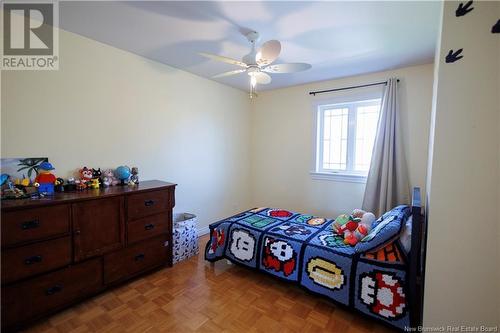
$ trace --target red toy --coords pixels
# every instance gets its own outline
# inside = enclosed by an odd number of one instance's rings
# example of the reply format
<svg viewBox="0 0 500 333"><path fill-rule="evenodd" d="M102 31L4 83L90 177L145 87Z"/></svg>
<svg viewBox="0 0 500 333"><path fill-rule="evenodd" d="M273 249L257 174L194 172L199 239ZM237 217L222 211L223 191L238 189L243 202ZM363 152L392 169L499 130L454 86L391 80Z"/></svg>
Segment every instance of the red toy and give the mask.
<svg viewBox="0 0 500 333"><path fill-rule="evenodd" d="M355 209L351 215L342 214L337 218L332 226L336 233L344 238L344 243L349 245L354 246L366 236L370 232L372 224L375 220L374 214L365 212L365 211L359 209Z"/></svg>
<svg viewBox="0 0 500 333"><path fill-rule="evenodd" d="M83 168L79 170L80 178L80 180L81 182L86 184L90 182L93 177L93 172L91 168L83 167Z"/></svg>

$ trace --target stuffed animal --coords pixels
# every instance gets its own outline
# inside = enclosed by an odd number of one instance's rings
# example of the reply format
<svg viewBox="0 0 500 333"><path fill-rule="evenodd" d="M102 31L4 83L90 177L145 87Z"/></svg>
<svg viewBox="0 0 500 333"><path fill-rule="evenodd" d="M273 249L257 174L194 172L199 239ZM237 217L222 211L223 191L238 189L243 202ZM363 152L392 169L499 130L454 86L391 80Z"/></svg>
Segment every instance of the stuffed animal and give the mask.
<svg viewBox="0 0 500 333"><path fill-rule="evenodd" d="M352 213L352 216L356 218L360 218L361 219L366 212L364 210L360 209L354 209Z"/></svg>
<svg viewBox="0 0 500 333"><path fill-rule="evenodd" d="M85 181L81 180L75 180L76 190L83 190L87 188L87 183Z"/></svg>
<svg viewBox="0 0 500 333"><path fill-rule="evenodd" d="M80 178L80 183L84 183L82 184L88 185L93 177L93 173L92 169L85 167L83 167L83 168L79 170ZM85 187L86 188L88 186L85 186Z"/></svg>
<svg viewBox="0 0 500 333"><path fill-rule="evenodd" d="M108 169L103 172L103 185L106 187L118 185L119 181L115 176L114 172L112 169Z"/></svg>
<svg viewBox="0 0 500 333"><path fill-rule="evenodd" d="M100 187L100 183L99 178L92 178L88 186L93 189L99 189Z"/></svg>
<svg viewBox="0 0 500 333"><path fill-rule="evenodd" d="M99 187L101 187L103 182L102 181L102 173L100 168L96 169L92 168L92 180L93 182L95 178L96 179L98 180ZM92 188L94 188L93 186Z"/></svg>
<svg viewBox="0 0 500 333"><path fill-rule="evenodd" d="M354 232L356 229L361 219L353 217L352 215L342 214L336 218L332 226L335 232L340 235L344 235L345 232L348 231Z"/></svg>
<svg viewBox="0 0 500 333"><path fill-rule="evenodd" d="M349 245L354 246L370 232L372 225L376 218L373 213L368 213L364 211L359 209L355 209L350 216L345 214L339 216L334 222L333 227L336 233L344 237L344 243Z"/></svg>

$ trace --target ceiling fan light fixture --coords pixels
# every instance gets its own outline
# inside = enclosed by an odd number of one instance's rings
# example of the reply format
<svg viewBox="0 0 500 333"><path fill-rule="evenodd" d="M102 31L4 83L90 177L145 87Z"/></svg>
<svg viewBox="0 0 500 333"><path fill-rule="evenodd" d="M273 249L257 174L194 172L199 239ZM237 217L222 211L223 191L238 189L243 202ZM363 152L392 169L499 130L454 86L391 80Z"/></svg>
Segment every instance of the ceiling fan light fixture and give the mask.
<svg viewBox="0 0 500 333"><path fill-rule="evenodd" d="M250 77L250 98L257 97L256 88L257 84L264 85L271 83L272 77L268 74L293 73L303 71L311 68L311 65L306 63L284 63L270 65L279 57L281 50L281 43L277 40L269 40L262 44L260 48L256 49L256 43L259 39L259 34L254 31L248 31L245 35L251 45L251 51L247 55L243 56L242 61L218 55L216 55L202 52L199 54L210 59L242 67L242 69L235 70L218 74L212 78L220 78L246 72Z"/></svg>
<svg viewBox="0 0 500 333"><path fill-rule="evenodd" d="M260 63L259 62L262 58L262 51L258 51L255 56L256 63Z"/></svg>
<svg viewBox="0 0 500 333"><path fill-rule="evenodd" d="M251 84L250 86L250 90L249 95L250 99L253 99L257 97L258 96L256 90L256 83L255 85ZM253 75L252 78L255 78Z"/></svg>
<svg viewBox="0 0 500 333"><path fill-rule="evenodd" d="M250 75L250 82L252 87L255 88L255 87L257 83L257 77L256 79L255 75L248 74Z"/></svg>

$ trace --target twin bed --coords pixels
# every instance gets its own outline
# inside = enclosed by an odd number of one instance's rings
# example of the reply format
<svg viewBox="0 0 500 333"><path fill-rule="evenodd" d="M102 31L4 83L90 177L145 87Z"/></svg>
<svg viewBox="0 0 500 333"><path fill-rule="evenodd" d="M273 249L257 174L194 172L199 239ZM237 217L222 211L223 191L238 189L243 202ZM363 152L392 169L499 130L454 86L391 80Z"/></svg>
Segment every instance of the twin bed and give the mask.
<svg viewBox="0 0 500 333"><path fill-rule="evenodd" d="M325 296L337 303L355 310L401 330L421 325L422 304L425 231L420 201L420 189L414 189L412 206L398 206L382 215L373 225L372 238L352 246L344 244L343 240L334 233L332 227L333 220L279 209L258 208L243 212L210 225L210 239L205 249L205 259L212 262L223 258L273 275L281 279L291 281L299 284L311 292ZM404 228L411 228L411 244L403 246L401 238Z"/></svg>

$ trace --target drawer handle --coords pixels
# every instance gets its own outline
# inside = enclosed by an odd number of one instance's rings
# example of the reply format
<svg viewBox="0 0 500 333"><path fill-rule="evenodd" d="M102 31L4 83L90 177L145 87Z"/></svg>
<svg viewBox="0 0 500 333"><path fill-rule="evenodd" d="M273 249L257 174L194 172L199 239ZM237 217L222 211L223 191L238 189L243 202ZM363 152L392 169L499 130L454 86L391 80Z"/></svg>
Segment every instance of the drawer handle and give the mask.
<svg viewBox="0 0 500 333"><path fill-rule="evenodd" d="M34 220L30 221L27 221L23 223L22 222L21 228L24 230L33 229L39 227L40 223L38 220Z"/></svg>
<svg viewBox="0 0 500 333"><path fill-rule="evenodd" d="M152 200L145 200L145 203L144 201L145 206L150 207L148 206L153 206L155 202Z"/></svg>
<svg viewBox="0 0 500 333"><path fill-rule="evenodd" d="M26 266L27 265L31 265L35 263L38 263L42 261L42 256L38 255L34 256L32 256L28 258L26 258L24 262Z"/></svg>
<svg viewBox="0 0 500 333"><path fill-rule="evenodd" d="M146 229L144 230L149 230L154 229L155 225L154 227L154 224L146 224L144 228Z"/></svg>
<svg viewBox="0 0 500 333"><path fill-rule="evenodd" d="M145 255L141 253L141 254L136 255L134 259L136 260L134 261L140 261L144 260L145 256Z"/></svg>
<svg viewBox="0 0 500 333"><path fill-rule="evenodd" d="M63 288L62 285L55 285L55 286L48 288L45 293L46 293L47 296L49 296L59 292L62 291Z"/></svg>

